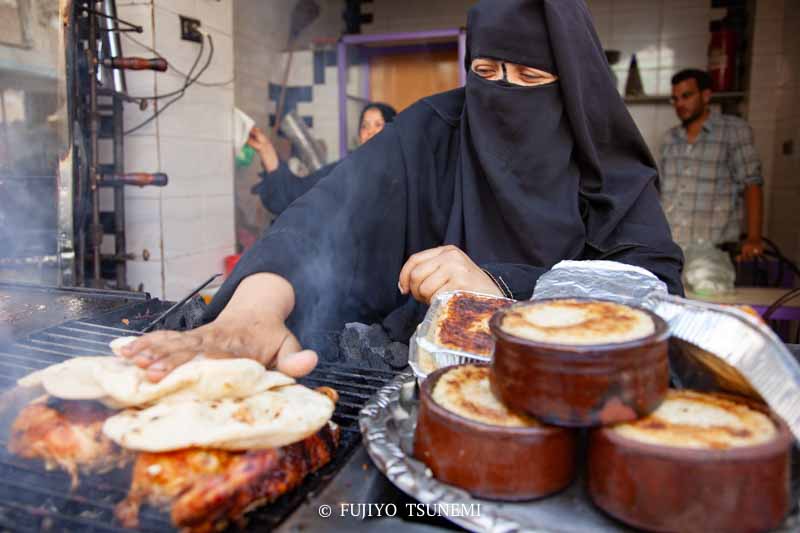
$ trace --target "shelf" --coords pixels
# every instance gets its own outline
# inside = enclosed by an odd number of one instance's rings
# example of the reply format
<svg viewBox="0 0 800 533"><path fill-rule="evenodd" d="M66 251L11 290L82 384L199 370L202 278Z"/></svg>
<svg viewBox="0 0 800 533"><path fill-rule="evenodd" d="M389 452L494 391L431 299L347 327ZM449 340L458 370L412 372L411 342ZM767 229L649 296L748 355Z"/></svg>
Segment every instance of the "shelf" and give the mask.
<svg viewBox="0 0 800 533"><path fill-rule="evenodd" d="M669 104L670 102L671 95L645 95L641 96L628 96L624 97L625 104ZM718 93L712 93L712 102L720 102L741 101L747 97L747 92L720 92Z"/></svg>

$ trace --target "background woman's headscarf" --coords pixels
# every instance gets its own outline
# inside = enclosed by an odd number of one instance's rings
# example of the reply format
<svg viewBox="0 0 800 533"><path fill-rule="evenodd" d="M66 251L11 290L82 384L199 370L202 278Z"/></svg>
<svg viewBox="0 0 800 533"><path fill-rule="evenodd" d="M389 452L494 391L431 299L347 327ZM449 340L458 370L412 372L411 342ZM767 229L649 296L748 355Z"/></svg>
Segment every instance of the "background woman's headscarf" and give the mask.
<svg viewBox="0 0 800 533"><path fill-rule="evenodd" d="M361 112L359 120L359 124L363 123L364 116L367 111L371 109L377 109L381 114L385 123L391 122L397 114L397 111L391 106L387 104L378 102L371 102L364 107Z"/></svg>

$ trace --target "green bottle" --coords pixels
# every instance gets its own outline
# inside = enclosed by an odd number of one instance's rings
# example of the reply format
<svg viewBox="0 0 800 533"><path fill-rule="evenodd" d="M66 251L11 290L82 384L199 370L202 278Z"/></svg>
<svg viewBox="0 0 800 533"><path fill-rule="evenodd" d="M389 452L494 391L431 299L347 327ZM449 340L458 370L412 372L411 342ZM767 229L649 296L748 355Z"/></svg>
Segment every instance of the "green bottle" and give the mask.
<svg viewBox="0 0 800 533"><path fill-rule="evenodd" d="M255 150L248 144L245 144L236 156L235 159L236 165L241 167L245 167L249 166L252 162L256 154Z"/></svg>

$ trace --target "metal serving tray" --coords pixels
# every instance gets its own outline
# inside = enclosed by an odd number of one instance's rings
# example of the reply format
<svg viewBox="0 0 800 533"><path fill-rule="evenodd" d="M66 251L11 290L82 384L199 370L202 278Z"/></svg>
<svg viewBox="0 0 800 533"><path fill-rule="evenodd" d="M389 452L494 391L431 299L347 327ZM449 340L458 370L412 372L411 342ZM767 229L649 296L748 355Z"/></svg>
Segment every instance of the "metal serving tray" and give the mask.
<svg viewBox="0 0 800 533"><path fill-rule="evenodd" d="M446 518L468 530L496 533L537 532L560 533L613 533L637 531L609 517L592 505L586 490L582 474L565 490L551 497L525 503L507 503L474 498L465 491L437 481L423 463L413 458L413 438L416 425L418 404L416 379L407 375L397 378L378 392L361 411L360 426L367 451L377 468L397 487L420 502L432 506L440 505L472 510ZM800 530L800 518L796 507L777 533L788 533Z"/></svg>

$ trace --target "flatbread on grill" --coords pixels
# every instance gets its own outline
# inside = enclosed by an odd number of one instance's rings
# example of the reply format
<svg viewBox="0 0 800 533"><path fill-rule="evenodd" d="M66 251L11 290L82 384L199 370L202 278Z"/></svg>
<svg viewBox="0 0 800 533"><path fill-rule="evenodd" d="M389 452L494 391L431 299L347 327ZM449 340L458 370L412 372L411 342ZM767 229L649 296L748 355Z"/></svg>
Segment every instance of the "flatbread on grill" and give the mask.
<svg viewBox="0 0 800 533"><path fill-rule="evenodd" d="M213 400L223 398L241 398L273 388L294 383L294 379L278 372L268 371L257 361L245 358L233 359L211 359L197 358L178 367L157 383L149 382L145 371L127 360L111 356L90 357L77 357L36 372L21 379L18 383L23 386L33 386L40 385L52 396L63 399L78 400L97 400L112 408L119 408L148 405L157 401L178 401L182 399L194 399Z"/></svg>
<svg viewBox="0 0 800 533"><path fill-rule="evenodd" d="M289 385L265 391L243 399L225 399L213 401L199 401L162 402L143 410L126 410L106 420L103 429L104 434L124 448L148 452L165 452L194 447L201 447L231 450L261 449L284 446L301 440L315 433L330 420L335 406L330 397L300 385Z"/></svg>

